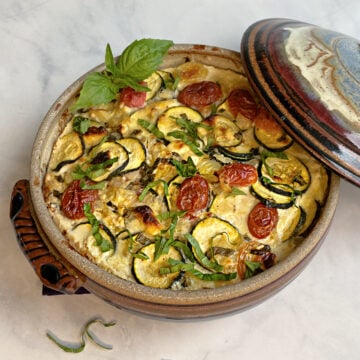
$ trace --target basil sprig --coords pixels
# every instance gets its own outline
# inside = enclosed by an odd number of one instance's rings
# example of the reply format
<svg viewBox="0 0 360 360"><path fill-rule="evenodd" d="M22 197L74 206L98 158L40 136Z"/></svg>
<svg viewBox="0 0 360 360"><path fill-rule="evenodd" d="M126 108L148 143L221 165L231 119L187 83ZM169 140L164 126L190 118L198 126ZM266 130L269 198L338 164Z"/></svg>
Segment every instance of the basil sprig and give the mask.
<svg viewBox="0 0 360 360"><path fill-rule="evenodd" d="M58 339L54 334L49 331L46 334L48 338L52 341L60 348L65 352L74 353L79 353L83 351L85 347L87 338L89 339L97 345L104 349L108 350L112 350L112 345L105 344L97 339L94 335L90 330L91 325L96 324L94 323L99 323L105 327L115 326L116 322L105 322L101 319L96 318L87 322L83 328L81 334L81 339L80 343L76 344L70 344L67 342Z"/></svg>
<svg viewBox="0 0 360 360"><path fill-rule="evenodd" d="M89 203L84 204L84 213L88 220L92 228L92 234L96 241L96 245L100 248L101 252L106 252L112 249L113 248L113 244L102 236L100 232L100 223L91 211L91 207Z"/></svg>
<svg viewBox="0 0 360 360"><path fill-rule="evenodd" d="M166 267L160 268L160 274L166 274L173 273L181 271L190 273L204 281L228 281L236 278L237 274L236 272L232 273L204 273L195 268L195 263L187 263L177 260L170 258L168 261L170 267Z"/></svg>
<svg viewBox="0 0 360 360"><path fill-rule="evenodd" d="M187 161L186 162L182 162L175 159L171 159L171 163L175 166L177 171L179 175L185 178L194 176L198 171L191 157L188 157Z"/></svg>
<svg viewBox="0 0 360 360"><path fill-rule="evenodd" d="M173 42L168 40L148 39L141 39L133 42L125 49L117 61L114 57L109 43L106 47L105 62L105 71L101 72L95 72L88 75L85 80L78 99L75 104L71 107L71 111L75 111L97 105L111 102L122 88L130 87L138 91L149 91L147 87L141 85L140 82L150 76L158 67L161 63L164 56L173 44Z"/></svg>

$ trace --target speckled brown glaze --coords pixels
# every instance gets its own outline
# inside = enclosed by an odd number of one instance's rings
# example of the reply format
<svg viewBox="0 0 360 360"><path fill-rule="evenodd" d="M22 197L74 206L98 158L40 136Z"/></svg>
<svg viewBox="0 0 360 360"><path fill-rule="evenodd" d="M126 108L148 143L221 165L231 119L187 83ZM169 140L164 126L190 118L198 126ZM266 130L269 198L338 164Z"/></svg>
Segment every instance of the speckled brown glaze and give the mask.
<svg viewBox="0 0 360 360"><path fill-rule="evenodd" d="M55 251L51 252L44 240L45 235L40 233L40 227L36 222L31 210L31 201L29 193L29 180L19 180L15 185L12 192L10 214L20 247L23 252L28 259L39 278L46 287L59 292L69 294L73 294L79 289L83 282L76 272L70 273L68 269L64 264L65 260L59 261L55 255Z"/></svg>
<svg viewBox="0 0 360 360"><path fill-rule="evenodd" d="M308 24L286 19L267 19L254 24L248 28L242 39L241 50L245 71L253 88L271 113L292 136L315 156L337 173L360 187L360 54L358 41L348 36Z"/></svg>

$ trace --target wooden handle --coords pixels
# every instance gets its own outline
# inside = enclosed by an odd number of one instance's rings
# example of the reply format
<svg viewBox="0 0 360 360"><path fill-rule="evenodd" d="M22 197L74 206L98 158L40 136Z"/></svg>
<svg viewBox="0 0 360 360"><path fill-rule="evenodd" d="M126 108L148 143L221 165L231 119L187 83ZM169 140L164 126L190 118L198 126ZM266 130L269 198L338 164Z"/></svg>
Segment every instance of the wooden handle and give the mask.
<svg viewBox="0 0 360 360"><path fill-rule="evenodd" d="M61 293L70 294L76 293L80 288L85 280L84 276L80 274L56 252L53 248L50 250L43 238L43 231L39 231L39 225L35 222L32 211L31 203L31 199L28 180L19 180L14 186L11 199L10 214L10 218L13 224L21 250L32 266L41 281L46 287Z"/></svg>

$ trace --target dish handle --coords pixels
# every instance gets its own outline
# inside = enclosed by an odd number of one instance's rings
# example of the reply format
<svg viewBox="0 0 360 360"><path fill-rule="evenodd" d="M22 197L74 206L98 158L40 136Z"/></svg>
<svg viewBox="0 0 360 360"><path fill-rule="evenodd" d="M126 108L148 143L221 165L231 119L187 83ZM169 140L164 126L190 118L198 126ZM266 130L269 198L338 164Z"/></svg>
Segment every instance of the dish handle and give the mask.
<svg viewBox="0 0 360 360"><path fill-rule="evenodd" d="M45 240L46 236L39 225L35 220L33 213L29 184L29 180L23 179L16 182L13 188L10 207L10 218L13 224L19 245L22 251L45 287L66 294L74 294L79 290L85 281L85 277L76 270L52 247Z"/></svg>

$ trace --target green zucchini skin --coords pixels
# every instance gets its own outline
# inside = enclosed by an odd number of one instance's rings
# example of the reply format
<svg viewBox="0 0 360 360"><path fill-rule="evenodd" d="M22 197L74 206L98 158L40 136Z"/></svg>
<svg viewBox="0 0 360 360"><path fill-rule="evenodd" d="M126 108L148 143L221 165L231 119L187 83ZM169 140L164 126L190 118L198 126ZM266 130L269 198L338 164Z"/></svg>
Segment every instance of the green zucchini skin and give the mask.
<svg viewBox="0 0 360 360"><path fill-rule="evenodd" d="M166 289L170 288L174 281L178 279L181 271L167 274L160 274L160 269L168 266L168 260L171 258L177 260L182 260L181 253L174 247L170 246L168 253L160 255L158 259L155 259L155 243L151 243L141 248L138 252L138 254L147 255L146 259L142 257L134 257L132 267L134 276L138 282L149 287Z"/></svg>
<svg viewBox="0 0 360 360"><path fill-rule="evenodd" d="M298 195L305 192L311 184L311 175L306 165L299 159L291 155L287 155L287 159L267 158L265 165L264 161L260 162L258 169L258 174L262 184L263 185L273 192L281 195L288 196ZM267 165L273 170L273 174L268 174Z"/></svg>
<svg viewBox="0 0 360 360"><path fill-rule="evenodd" d="M256 126L254 128L254 136L255 138L258 142L260 144L267 149L271 151L278 151L276 152L284 151L289 148L291 147L294 142L294 140L284 131L281 133L276 137L270 136L267 132L260 128Z"/></svg>
<svg viewBox="0 0 360 360"><path fill-rule="evenodd" d="M251 186L250 190L253 196L254 196L264 204L268 207L282 209L287 209L294 205L294 199L290 196L279 194L270 190L262 185L260 181L257 182Z"/></svg>
<svg viewBox="0 0 360 360"><path fill-rule="evenodd" d="M129 160L126 165L121 171L123 173L139 169L146 161L146 150L143 144L138 139L127 137L129 138L124 138L117 140L117 144L118 143L125 148L128 154Z"/></svg>
<svg viewBox="0 0 360 360"><path fill-rule="evenodd" d="M73 163L79 159L84 153L85 149L85 145L83 139L77 132L73 131L61 137L60 137L56 145L59 148L55 149L61 156L62 160L57 163L56 158L52 161L56 163L53 168L53 171L57 172L65 165Z"/></svg>
<svg viewBox="0 0 360 360"><path fill-rule="evenodd" d="M128 153L124 147L120 144L116 142L108 141L100 144L96 146L89 152L90 164L94 165L99 164L108 160L118 159L109 166L105 167L104 171L100 174L96 176L91 177L91 180L98 182L110 179L110 178L115 176L120 175L121 171L126 167L129 161L129 157Z"/></svg>

